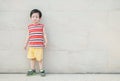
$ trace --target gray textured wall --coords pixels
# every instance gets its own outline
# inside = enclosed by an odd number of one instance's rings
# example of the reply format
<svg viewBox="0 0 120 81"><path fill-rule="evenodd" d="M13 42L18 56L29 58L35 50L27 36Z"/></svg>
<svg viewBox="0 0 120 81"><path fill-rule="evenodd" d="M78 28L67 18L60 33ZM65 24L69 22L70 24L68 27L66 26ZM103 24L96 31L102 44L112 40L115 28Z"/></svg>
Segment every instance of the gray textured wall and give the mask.
<svg viewBox="0 0 120 81"><path fill-rule="evenodd" d="M24 51L23 46L24 48L25 39L27 35L27 27L28 23L30 23L29 17L29 13L32 9L36 8L40 9L43 13L43 17L41 21L41 22L45 24L46 29L48 38L48 47L45 51L44 58L44 64L46 69L48 73L87 73L85 72L96 73L98 72L103 73L116 73L120 72L120 17L120 0L0 0L0 73L3 72L26 72L29 68L28 60L26 58L26 51Z"/></svg>

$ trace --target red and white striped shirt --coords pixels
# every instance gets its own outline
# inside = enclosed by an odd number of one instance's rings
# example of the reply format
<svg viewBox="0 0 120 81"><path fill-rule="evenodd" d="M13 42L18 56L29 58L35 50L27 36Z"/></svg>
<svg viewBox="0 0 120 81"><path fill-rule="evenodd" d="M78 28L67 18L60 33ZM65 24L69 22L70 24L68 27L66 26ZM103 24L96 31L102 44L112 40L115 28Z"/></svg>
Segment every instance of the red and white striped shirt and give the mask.
<svg viewBox="0 0 120 81"><path fill-rule="evenodd" d="M44 47L44 34L43 31L44 33L43 27L44 29L44 25L42 24L31 24L28 26L29 34L29 42L28 43L29 47Z"/></svg>

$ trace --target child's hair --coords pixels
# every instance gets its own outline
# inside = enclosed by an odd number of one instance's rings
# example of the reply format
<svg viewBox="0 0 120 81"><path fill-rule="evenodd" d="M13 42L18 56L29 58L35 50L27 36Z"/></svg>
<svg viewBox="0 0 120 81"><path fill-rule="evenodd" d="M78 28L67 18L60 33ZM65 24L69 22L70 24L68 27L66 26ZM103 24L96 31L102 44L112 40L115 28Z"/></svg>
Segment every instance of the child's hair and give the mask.
<svg viewBox="0 0 120 81"><path fill-rule="evenodd" d="M41 11L37 9L33 9L30 13L30 17L31 17L33 13L38 13L39 14L39 18L43 17L42 16L42 15Z"/></svg>

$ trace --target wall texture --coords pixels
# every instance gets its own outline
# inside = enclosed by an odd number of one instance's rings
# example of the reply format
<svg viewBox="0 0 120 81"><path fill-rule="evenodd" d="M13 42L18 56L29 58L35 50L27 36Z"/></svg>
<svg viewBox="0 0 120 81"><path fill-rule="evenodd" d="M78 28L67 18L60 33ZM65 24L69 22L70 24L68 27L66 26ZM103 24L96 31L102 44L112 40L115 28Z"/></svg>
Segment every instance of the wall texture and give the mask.
<svg viewBox="0 0 120 81"><path fill-rule="evenodd" d="M40 23L44 23L46 28L48 40L48 47L45 51L44 56L44 65L47 72L48 73L120 73L120 0L0 0L0 73L5 73L18 72L22 73L26 72L29 68L29 62L27 58L26 60L26 56L27 52L23 49L24 47L25 41L27 34L27 26L30 22L29 17L29 13L32 9L36 8L41 10L43 13L43 17Z"/></svg>

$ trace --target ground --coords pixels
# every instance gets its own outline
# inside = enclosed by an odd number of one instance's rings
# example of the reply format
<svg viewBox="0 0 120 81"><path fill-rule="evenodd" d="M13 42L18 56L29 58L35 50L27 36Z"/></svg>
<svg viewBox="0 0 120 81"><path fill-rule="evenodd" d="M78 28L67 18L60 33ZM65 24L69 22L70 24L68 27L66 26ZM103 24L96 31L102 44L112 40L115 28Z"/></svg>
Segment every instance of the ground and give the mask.
<svg viewBox="0 0 120 81"><path fill-rule="evenodd" d="M26 76L26 74L0 74L0 81L120 81L120 74L47 74L46 77L42 77L38 74L34 76Z"/></svg>

